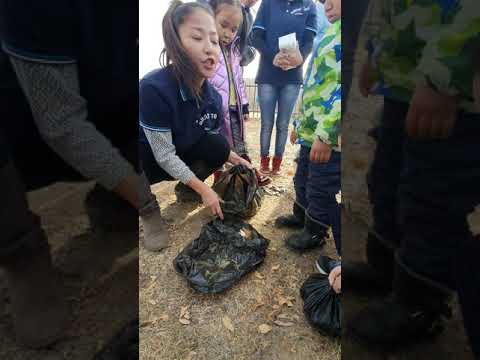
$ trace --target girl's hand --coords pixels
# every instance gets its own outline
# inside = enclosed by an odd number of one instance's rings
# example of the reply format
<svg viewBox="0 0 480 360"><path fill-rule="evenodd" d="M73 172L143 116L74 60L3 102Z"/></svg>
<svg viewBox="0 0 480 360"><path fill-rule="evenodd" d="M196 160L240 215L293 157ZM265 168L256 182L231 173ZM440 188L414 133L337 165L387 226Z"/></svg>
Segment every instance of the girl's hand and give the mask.
<svg viewBox="0 0 480 360"><path fill-rule="evenodd" d="M237 154L235 152L231 151L230 154L228 161L229 162L234 165L242 165L252 170L254 169L253 165L249 162L241 157Z"/></svg>
<svg viewBox="0 0 480 360"><path fill-rule="evenodd" d="M248 122L249 120L249 114L244 114L243 117L244 122Z"/></svg>
<svg viewBox="0 0 480 360"><path fill-rule="evenodd" d="M289 62L290 69L291 68L296 68L303 64L304 60L302 55L299 49L297 47L296 49L290 52L288 52L287 59Z"/></svg>
<svg viewBox="0 0 480 360"><path fill-rule="evenodd" d="M414 139L440 139L448 138L451 134L456 121L457 111L457 101L455 97L442 94L439 93L427 85L417 85L412 98L406 120L406 129L408 136Z"/></svg>
<svg viewBox="0 0 480 360"><path fill-rule="evenodd" d="M372 88L373 84L373 71L372 67L369 62L367 62L362 66L359 78L359 90L362 96L364 97L368 97L369 95L370 89Z"/></svg>
<svg viewBox="0 0 480 360"><path fill-rule="evenodd" d="M314 163L327 163L330 159L332 150L331 146L325 143L324 143L317 137L312 146L310 153L310 161Z"/></svg>
<svg viewBox="0 0 480 360"><path fill-rule="evenodd" d="M273 63L274 66L279 67L283 69L284 67L288 66L288 62L286 54L282 51L279 51L274 58Z"/></svg>
<svg viewBox="0 0 480 360"><path fill-rule="evenodd" d="M331 271L328 277L329 278L329 282L334 291L338 294L342 293L341 292L341 266L337 266Z"/></svg>
<svg viewBox="0 0 480 360"><path fill-rule="evenodd" d="M205 185L200 194L202 198L202 201L205 207L210 208L211 213L215 216L218 216L222 221L224 218L223 213L221 209L220 204L221 200L216 192L209 187L210 186Z"/></svg>
<svg viewBox="0 0 480 360"><path fill-rule="evenodd" d="M295 130L292 130L290 133L290 143L293 145L295 145L296 142L298 137L297 134Z"/></svg>

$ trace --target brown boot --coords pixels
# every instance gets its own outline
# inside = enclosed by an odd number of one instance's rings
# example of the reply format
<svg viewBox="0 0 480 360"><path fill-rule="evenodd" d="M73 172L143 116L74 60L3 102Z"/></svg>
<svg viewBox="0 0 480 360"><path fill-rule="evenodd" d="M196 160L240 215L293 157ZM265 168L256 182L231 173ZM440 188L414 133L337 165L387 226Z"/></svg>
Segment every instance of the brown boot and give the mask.
<svg viewBox="0 0 480 360"><path fill-rule="evenodd" d="M272 164L272 170L271 174L275 176L275 175L279 175L279 174L281 170L282 157L277 157L276 155L273 159Z"/></svg>
<svg viewBox="0 0 480 360"><path fill-rule="evenodd" d="M48 346L59 340L66 330L68 322L68 306L59 276L54 270L52 265L49 247L43 231L39 227L25 236L32 238L25 241L32 243L41 242L39 247L31 250L27 249L23 253L18 253L3 262L8 282L11 301L11 310L14 328L18 342L27 347L36 349Z"/></svg>
<svg viewBox="0 0 480 360"><path fill-rule="evenodd" d="M261 158L260 171L261 173L266 174L270 173L270 157L268 156L262 156Z"/></svg>
<svg viewBox="0 0 480 360"><path fill-rule="evenodd" d="M169 246L170 244L170 238L167 227L161 215L160 209L156 200L157 199L152 199L152 201L138 211L139 213L143 227L143 243L145 248L150 251L160 251Z"/></svg>
<svg viewBox="0 0 480 360"><path fill-rule="evenodd" d="M9 288L10 299L14 330L19 343L31 348L39 348L48 346L58 340L67 328L68 308L64 294L62 284L52 266L49 246L45 235L42 230L39 218L29 211L24 188L12 162L0 168L0 186L3 204L0 208L0 217L2 221L2 248L0 252L0 265L4 268Z"/></svg>

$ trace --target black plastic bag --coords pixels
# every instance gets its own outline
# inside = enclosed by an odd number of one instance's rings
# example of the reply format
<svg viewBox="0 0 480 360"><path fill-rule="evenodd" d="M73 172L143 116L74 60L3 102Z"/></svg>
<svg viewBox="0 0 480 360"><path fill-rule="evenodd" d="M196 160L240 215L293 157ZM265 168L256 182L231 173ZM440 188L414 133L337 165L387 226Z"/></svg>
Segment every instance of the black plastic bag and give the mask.
<svg viewBox="0 0 480 360"><path fill-rule="evenodd" d="M342 312L340 299L340 295L335 293L331 287L327 275L319 274L312 274L304 283L300 291L304 302L304 313L309 323L321 333L326 335L336 337L341 335L341 324Z"/></svg>
<svg viewBox="0 0 480 360"><path fill-rule="evenodd" d="M138 360L139 354L139 319L137 318L129 323L116 334L95 356L93 360Z"/></svg>
<svg viewBox="0 0 480 360"><path fill-rule="evenodd" d="M251 170L241 164L233 167L229 170L223 173L218 182L212 187L223 200L221 206L224 216L229 217L236 217L245 219L254 216L261 205L261 193L254 170Z"/></svg>
<svg viewBox="0 0 480 360"><path fill-rule="evenodd" d="M224 291L234 285L242 276L258 267L264 260L269 241L260 234L250 225L241 221L227 220L223 222L217 219L203 226L199 237L180 252L174 261L175 270L185 277L193 289L202 293L216 293Z"/></svg>

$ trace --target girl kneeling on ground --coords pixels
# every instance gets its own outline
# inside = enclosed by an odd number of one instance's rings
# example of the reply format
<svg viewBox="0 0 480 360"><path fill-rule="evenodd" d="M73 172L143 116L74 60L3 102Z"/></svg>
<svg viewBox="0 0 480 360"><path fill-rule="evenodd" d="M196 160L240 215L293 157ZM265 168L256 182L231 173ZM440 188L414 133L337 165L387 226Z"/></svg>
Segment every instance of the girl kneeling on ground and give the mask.
<svg viewBox="0 0 480 360"><path fill-rule="evenodd" d="M231 151L227 139L219 133L223 125L223 117L221 109L221 97L206 80L214 74L220 53L220 47L213 14L209 6L199 3L184 3L173 0L164 18L162 26L165 46L162 56L162 68L152 71L140 81L139 92L140 127L140 156L141 164L151 184L172 180L181 180L175 189L178 200L199 196L206 207L209 207L213 214L223 218L218 195L203 181L228 161L234 165L240 164L252 168L250 163Z"/></svg>

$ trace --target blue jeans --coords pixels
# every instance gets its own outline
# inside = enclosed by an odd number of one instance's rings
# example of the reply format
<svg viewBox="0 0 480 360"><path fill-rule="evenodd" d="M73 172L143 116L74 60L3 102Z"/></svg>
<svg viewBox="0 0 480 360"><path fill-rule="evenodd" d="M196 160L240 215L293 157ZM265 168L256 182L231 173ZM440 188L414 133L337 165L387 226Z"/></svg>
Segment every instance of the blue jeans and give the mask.
<svg viewBox="0 0 480 360"><path fill-rule="evenodd" d="M296 202L306 210L306 214L315 221L324 225L332 227L332 231L338 255L341 255L341 208L335 197L341 189L341 153L336 151L332 151L331 157L328 163L315 164L310 161L310 148L302 145L301 149L294 181L296 196Z"/></svg>
<svg viewBox="0 0 480 360"><path fill-rule="evenodd" d="M276 120L276 130L275 157L282 157L284 152L286 143L288 136L288 128L290 120L300 89L301 85L297 84L289 84L281 86L276 86L268 84L258 84L259 103L261 112L261 134L260 138L261 148L261 156L269 156L271 137L275 120L275 111L278 103L278 112Z"/></svg>

